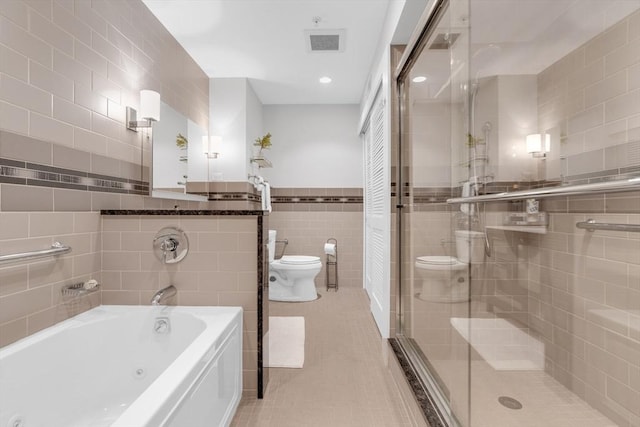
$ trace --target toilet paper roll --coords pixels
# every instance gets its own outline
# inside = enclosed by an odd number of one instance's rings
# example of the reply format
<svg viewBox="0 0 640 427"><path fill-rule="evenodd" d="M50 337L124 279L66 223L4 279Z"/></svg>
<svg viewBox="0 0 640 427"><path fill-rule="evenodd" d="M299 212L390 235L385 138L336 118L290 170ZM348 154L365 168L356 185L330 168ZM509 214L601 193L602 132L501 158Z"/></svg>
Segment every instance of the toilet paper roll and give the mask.
<svg viewBox="0 0 640 427"><path fill-rule="evenodd" d="M324 248L324 252L325 254L335 256L336 254L336 245L332 243L325 243Z"/></svg>

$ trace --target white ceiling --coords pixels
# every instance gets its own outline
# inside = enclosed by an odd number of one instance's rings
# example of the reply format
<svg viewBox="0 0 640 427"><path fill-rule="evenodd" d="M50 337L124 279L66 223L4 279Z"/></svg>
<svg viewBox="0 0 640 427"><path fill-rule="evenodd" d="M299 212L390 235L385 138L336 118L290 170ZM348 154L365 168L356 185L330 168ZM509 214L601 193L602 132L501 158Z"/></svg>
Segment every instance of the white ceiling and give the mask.
<svg viewBox="0 0 640 427"><path fill-rule="evenodd" d="M142 0L151 11L211 78L244 77L249 78L252 86L263 104L334 104L359 103L380 38L389 2L394 0ZM335 53L307 53L304 30L315 29L345 29L345 52ZM332 77L331 84L323 85L317 81L322 76ZM317 27L313 21L314 17L322 18Z"/></svg>

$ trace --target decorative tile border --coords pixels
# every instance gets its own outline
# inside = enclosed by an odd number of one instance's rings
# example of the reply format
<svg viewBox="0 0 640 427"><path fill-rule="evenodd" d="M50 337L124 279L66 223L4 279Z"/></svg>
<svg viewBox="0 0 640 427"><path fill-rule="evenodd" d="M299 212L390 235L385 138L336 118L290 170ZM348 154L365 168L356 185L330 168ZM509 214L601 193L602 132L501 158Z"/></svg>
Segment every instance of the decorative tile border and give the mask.
<svg viewBox="0 0 640 427"><path fill-rule="evenodd" d="M443 418L435 404L431 395L420 379L398 340L394 338L389 338L388 341L399 364L405 376L407 382L426 420L431 427L447 427L442 421Z"/></svg>
<svg viewBox="0 0 640 427"><path fill-rule="evenodd" d="M149 183L137 180L116 177L50 166L22 161L0 158L0 183L6 183L23 185L61 188L85 191L93 191L126 194L149 195Z"/></svg>
<svg viewBox="0 0 640 427"><path fill-rule="evenodd" d="M120 215L139 216L143 215L160 216L215 216L262 216L264 211L248 210L204 210L192 209L184 210L176 209L172 210L164 209L155 209L151 210L147 209L141 210L100 210L101 215Z"/></svg>

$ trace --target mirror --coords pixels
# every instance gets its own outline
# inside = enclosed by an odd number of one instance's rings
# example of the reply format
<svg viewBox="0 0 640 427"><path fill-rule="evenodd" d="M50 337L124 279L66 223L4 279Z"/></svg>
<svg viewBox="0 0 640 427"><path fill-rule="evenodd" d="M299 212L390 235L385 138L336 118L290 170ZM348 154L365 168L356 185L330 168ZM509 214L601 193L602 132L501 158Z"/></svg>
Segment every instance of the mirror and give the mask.
<svg viewBox="0 0 640 427"><path fill-rule="evenodd" d="M187 181L208 181L208 159L202 151L202 137L207 134L207 130L201 127L162 101L160 114L161 120L153 124L152 160L151 183L151 197L205 201L207 197L189 194L185 192Z"/></svg>

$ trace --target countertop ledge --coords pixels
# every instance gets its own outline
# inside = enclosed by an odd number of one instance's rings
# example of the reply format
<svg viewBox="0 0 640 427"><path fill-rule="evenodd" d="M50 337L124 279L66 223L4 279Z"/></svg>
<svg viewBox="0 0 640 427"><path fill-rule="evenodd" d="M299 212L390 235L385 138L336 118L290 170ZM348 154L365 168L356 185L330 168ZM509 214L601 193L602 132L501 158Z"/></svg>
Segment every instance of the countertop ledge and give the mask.
<svg viewBox="0 0 640 427"><path fill-rule="evenodd" d="M261 216L265 215L265 211L247 210L191 210L187 209L183 210L167 209L163 210L100 210L101 215L129 215L133 216L138 215L145 215L168 216L172 215L177 216L241 216L239 215L248 216Z"/></svg>

